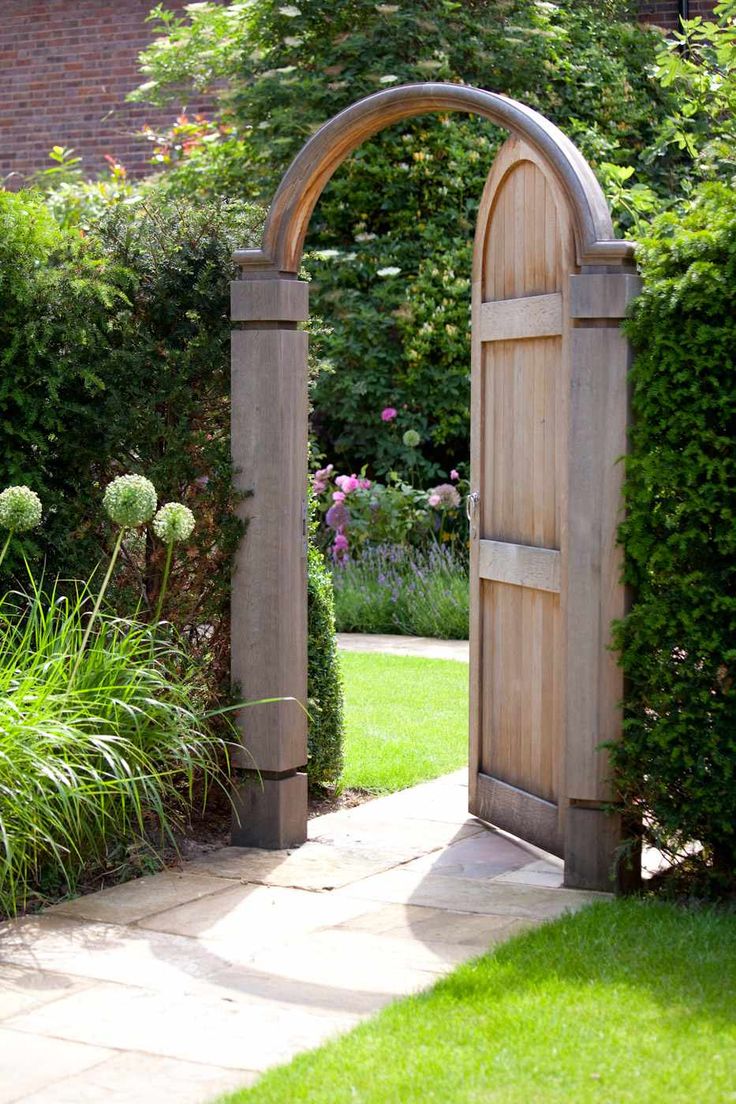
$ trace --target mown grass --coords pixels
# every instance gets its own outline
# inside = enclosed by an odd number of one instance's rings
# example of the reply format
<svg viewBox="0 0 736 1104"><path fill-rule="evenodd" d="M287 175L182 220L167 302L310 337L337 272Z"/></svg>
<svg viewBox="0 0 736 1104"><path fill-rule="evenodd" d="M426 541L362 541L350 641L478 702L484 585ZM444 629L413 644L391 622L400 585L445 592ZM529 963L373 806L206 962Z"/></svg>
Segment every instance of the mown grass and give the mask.
<svg viewBox="0 0 736 1104"><path fill-rule="evenodd" d="M468 725L468 666L457 661L345 652L341 654L345 691L345 763L341 781L343 786L385 793L405 788L459 768L467 762Z"/></svg>
<svg viewBox="0 0 736 1104"><path fill-rule="evenodd" d="M425 994L397 1003L344 1037L297 1058L290 1064L266 1074L254 1087L222 1099L230 1104L481 1104L722 1104L735 1099L736 1039L736 916L732 913L682 910L672 905L630 900L599 904L515 938L494 952L462 967Z"/></svg>

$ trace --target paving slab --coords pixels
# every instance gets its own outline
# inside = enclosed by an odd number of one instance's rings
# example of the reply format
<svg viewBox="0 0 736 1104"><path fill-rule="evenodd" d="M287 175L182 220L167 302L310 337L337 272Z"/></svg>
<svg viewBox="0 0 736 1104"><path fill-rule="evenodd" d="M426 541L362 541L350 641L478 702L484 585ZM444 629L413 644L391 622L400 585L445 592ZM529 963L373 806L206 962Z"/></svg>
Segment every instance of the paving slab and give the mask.
<svg viewBox="0 0 736 1104"><path fill-rule="evenodd" d="M0 1021L42 1005L60 999L93 983L85 979L3 962L0 966Z"/></svg>
<svg viewBox="0 0 736 1104"><path fill-rule="evenodd" d="M337 635L338 647L343 651L399 655L431 659L450 659L468 663L469 659L469 641L445 640L389 634L371 634L341 633Z"/></svg>
<svg viewBox="0 0 736 1104"><path fill-rule="evenodd" d="M137 1052L127 1052L108 1059L82 1073L54 1080L52 1085L23 1098L25 1104L126 1104L130 1101L141 1099L141 1085L147 1086L144 1091L148 1098L160 1104L199 1104L203 1099L211 1100L225 1093L252 1083L258 1074L175 1059L163 1058Z"/></svg>
<svg viewBox="0 0 736 1104"><path fill-rule="evenodd" d="M562 866L553 858L484 825L467 813L466 772L461 771L405 791L311 820L309 843L290 851L225 848L194 862L86 897L0 927L0 1104L83 1104L105 1100L118 1104L204 1104L238 1085L247 1085L263 1070L352 1027L393 1000L428 987L453 968L522 930L605 895L562 890Z"/></svg>
<svg viewBox="0 0 736 1104"><path fill-rule="evenodd" d="M164 871L158 874L145 876L133 881L65 902L46 911L46 915L57 915L88 920L128 924L170 907L221 892L225 889L220 879L203 874Z"/></svg>
<svg viewBox="0 0 736 1104"><path fill-rule="evenodd" d="M88 1069L102 1062L111 1055L112 1051L88 1044L84 1041L76 1042L13 1031L1 1026L0 1031L0 1104L10 1104L15 1101L26 1099L30 1094L55 1083L59 1078Z"/></svg>

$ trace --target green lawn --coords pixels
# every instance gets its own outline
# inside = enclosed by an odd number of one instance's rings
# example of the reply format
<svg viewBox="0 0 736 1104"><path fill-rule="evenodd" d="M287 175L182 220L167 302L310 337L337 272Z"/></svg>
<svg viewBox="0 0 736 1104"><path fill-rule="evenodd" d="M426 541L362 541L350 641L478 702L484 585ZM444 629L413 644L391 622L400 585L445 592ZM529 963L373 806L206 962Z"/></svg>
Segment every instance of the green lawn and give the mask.
<svg viewBox="0 0 736 1104"><path fill-rule="evenodd" d="M341 658L344 675L346 703L345 767L342 780L344 786L385 793L399 790L462 767L468 761L468 664L452 660L424 659L360 653L342 653Z"/></svg>
<svg viewBox="0 0 736 1104"><path fill-rule="evenodd" d="M398 1002L351 1033L265 1075L255 1087L225 1098L232 1104L472 1104L722 1104L736 1100L736 915L709 911L688 912L669 905L628 900L599 904L520 936L460 969L423 995Z"/></svg>

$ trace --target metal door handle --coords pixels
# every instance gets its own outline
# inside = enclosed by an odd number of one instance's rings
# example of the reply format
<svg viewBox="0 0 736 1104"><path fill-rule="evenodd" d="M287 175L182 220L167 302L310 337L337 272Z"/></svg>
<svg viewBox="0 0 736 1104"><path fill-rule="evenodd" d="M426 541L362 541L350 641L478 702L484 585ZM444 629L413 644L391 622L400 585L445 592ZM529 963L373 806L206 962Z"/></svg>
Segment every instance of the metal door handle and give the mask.
<svg viewBox="0 0 736 1104"><path fill-rule="evenodd" d="M466 514L470 527L470 535L474 537L477 527L477 515L480 497L478 491L473 491L466 496Z"/></svg>

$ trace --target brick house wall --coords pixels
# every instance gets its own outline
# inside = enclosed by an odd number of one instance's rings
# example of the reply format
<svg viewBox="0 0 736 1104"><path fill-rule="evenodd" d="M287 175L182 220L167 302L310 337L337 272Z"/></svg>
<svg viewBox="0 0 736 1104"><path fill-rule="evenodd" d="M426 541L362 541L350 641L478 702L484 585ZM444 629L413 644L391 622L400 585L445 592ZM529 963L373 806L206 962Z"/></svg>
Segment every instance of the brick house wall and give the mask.
<svg viewBox="0 0 736 1104"><path fill-rule="evenodd" d="M106 166L104 154L113 156L127 167L130 175L139 176L149 170L150 144L134 135L146 122L153 126L166 125L176 113L174 109L164 110L125 103L125 95L141 82L137 55L158 33L145 20L156 0L0 0L0 68L3 88L0 100L0 178L10 188L19 186L28 174L51 165L47 155L54 145L73 147L91 177ZM167 0L166 7L180 9L188 0Z"/></svg>
<svg viewBox="0 0 736 1104"><path fill-rule="evenodd" d="M174 114L173 110L157 110L145 105L125 104L125 95L140 83L137 55L157 33L145 20L155 0L0 0L0 70L3 76L3 94L0 100L0 181L16 188L30 173L49 166L48 152L56 144L74 148L83 158L86 171L92 176L105 167L105 153L115 157L126 166L131 176L140 176L149 170L150 145L134 135L145 124L166 125ZM640 0L640 19L669 28L677 26L677 0ZM715 0L690 0L690 15L711 13ZM167 0L166 7L180 10L188 0ZM193 112L207 105L191 104L187 107Z"/></svg>
<svg viewBox="0 0 736 1104"><path fill-rule="evenodd" d="M644 22L652 23L670 30L679 27L677 0L640 0L639 8L640 18ZM693 18L697 16L708 18L713 12L716 0L689 0L688 7L688 17Z"/></svg>

